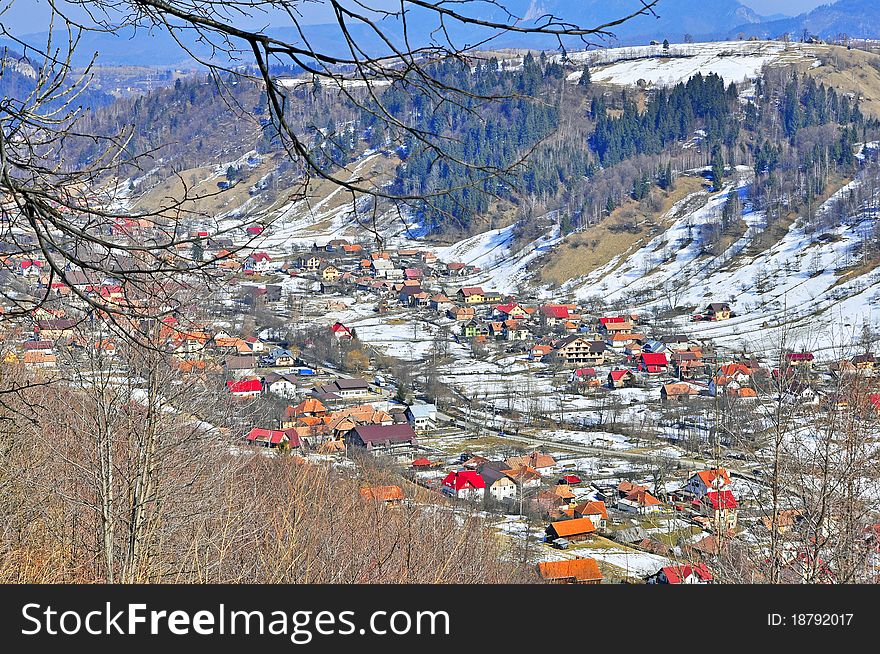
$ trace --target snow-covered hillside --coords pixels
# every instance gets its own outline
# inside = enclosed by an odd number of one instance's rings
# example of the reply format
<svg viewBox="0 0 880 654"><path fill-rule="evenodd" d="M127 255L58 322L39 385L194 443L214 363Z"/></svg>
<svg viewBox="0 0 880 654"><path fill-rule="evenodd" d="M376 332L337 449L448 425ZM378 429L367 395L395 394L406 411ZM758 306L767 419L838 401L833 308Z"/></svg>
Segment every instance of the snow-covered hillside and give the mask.
<svg viewBox="0 0 880 654"><path fill-rule="evenodd" d="M688 316L678 319L688 332L732 349L771 350L779 347L784 329L788 347L805 347L833 356L836 348L849 346L860 335L863 324L872 324L880 315L880 270L841 280L843 266L852 264L852 250L873 227L876 217L868 210L823 235L806 232L798 220L778 242L756 254L747 254L747 248L766 227L765 216L746 207L743 217L747 230L718 257L706 256L697 235L702 225L716 220L729 193L745 193L746 175L736 185L732 184L699 209L680 218L667 230L622 261L615 260L583 277L569 282L564 290L580 300L599 297L609 302L623 302L637 308L692 308L699 312L710 302L730 302L738 317L720 322L702 322L687 324ZM841 189L818 209L828 212L838 196L849 192L859 181L854 181Z"/></svg>
<svg viewBox="0 0 880 654"><path fill-rule="evenodd" d="M703 74L716 73L729 83L756 78L764 66L788 64L798 60L817 62L818 47L808 44L792 43L788 44L772 41L736 41L670 45L668 50L661 45L631 47L569 53L568 58L577 64L583 62L591 67L591 78L595 81L634 86L642 79L647 85L660 86L673 86L699 73ZM577 81L582 73L578 71L568 75L568 81Z"/></svg>

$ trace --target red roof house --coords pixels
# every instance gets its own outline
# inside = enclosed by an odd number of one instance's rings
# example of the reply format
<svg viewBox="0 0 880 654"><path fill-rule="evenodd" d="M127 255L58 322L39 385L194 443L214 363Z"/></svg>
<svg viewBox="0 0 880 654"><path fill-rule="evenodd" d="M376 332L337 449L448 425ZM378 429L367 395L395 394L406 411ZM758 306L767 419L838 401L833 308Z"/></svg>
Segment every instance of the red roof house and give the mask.
<svg viewBox="0 0 880 654"><path fill-rule="evenodd" d="M649 582L654 583L681 584L707 584L711 582L713 578L705 563L701 563L696 565L689 564L663 567L658 573L649 579Z"/></svg>
<svg viewBox="0 0 880 654"><path fill-rule="evenodd" d="M236 395L254 395L262 392L263 388L260 379L248 379L250 380L234 381L227 381L227 388L230 393Z"/></svg>
<svg viewBox="0 0 880 654"><path fill-rule="evenodd" d="M253 444L260 444L272 447L278 446L289 438L284 431L258 428L254 428L245 436L246 440Z"/></svg>
<svg viewBox="0 0 880 654"><path fill-rule="evenodd" d="M442 482L442 489L445 494L461 498L468 498L470 497L481 498L485 491L485 482L481 475L475 471L471 470L452 471L446 476Z"/></svg>
<svg viewBox="0 0 880 654"><path fill-rule="evenodd" d="M642 353L639 358L638 370L654 374L666 372L668 365L668 361L665 353Z"/></svg>

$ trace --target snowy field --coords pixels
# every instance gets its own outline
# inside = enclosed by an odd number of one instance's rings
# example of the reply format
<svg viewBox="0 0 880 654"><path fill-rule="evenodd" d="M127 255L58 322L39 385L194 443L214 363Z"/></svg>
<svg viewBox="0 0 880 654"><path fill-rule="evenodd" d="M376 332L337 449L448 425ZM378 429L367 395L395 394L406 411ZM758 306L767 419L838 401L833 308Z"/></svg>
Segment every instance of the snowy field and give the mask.
<svg viewBox="0 0 880 654"><path fill-rule="evenodd" d="M757 78L765 65L788 63L796 60L815 59L815 48L808 45L793 43L787 44L771 41L742 41L671 45L667 52L662 46L642 46L570 53L568 58L577 63L583 61L591 65L591 77L594 81L633 86L641 80L653 86L673 86L699 73L703 74L716 73L729 83ZM568 81L578 81L582 72L577 71L568 76Z"/></svg>

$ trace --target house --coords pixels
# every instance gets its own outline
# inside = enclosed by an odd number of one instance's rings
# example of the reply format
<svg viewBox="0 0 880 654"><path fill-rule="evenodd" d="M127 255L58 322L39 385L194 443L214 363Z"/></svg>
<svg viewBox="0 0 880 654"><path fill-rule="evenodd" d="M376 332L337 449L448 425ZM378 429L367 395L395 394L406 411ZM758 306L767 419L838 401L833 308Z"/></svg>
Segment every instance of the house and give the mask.
<svg viewBox="0 0 880 654"><path fill-rule="evenodd" d="M605 343L601 341L592 341L580 335L572 335L565 338L556 345L554 351L554 359L560 360L566 365L588 365L592 366L604 364L606 347Z"/></svg>
<svg viewBox="0 0 880 654"><path fill-rule="evenodd" d="M801 367L810 369L814 360L814 354L811 352L790 352L786 354L786 363L793 368Z"/></svg>
<svg viewBox="0 0 880 654"><path fill-rule="evenodd" d="M577 368L570 374L568 382L570 387L576 392L582 393L591 388L595 388L600 386L601 382L598 377L595 368L589 367L587 368Z"/></svg>
<svg viewBox="0 0 880 654"><path fill-rule="evenodd" d="M349 398L360 397L370 394L371 390L368 382L360 379L339 378L329 383L315 387L312 391L315 394L320 395L334 396L345 399Z"/></svg>
<svg viewBox="0 0 880 654"><path fill-rule="evenodd" d="M545 344L538 344L529 349L529 359L533 361L540 362L544 360L544 358L549 356L553 351L553 347Z"/></svg>
<svg viewBox="0 0 880 654"><path fill-rule="evenodd" d="M609 388L629 388L634 386L636 382L636 377L631 371L624 369L620 369L610 371L607 378L607 381Z"/></svg>
<svg viewBox="0 0 880 654"><path fill-rule="evenodd" d="M728 377L735 380L740 383L746 382L751 378L752 370L742 363L734 362L721 365L718 370L718 375Z"/></svg>
<svg viewBox="0 0 880 654"><path fill-rule="evenodd" d="M296 357L291 351L283 348L275 348L267 354L261 357L260 358L260 363L264 365L279 367L290 367L296 364Z"/></svg>
<svg viewBox="0 0 880 654"><path fill-rule="evenodd" d="M508 319L503 322L502 336L504 341L521 341L528 340L532 334L530 332L526 327L522 326L520 322L512 319Z"/></svg>
<svg viewBox="0 0 880 654"><path fill-rule="evenodd" d="M475 309L472 307L456 307L458 306L450 308L447 312L448 317L460 322L469 321L475 318Z"/></svg>
<svg viewBox="0 0 880 654"><path fill-rule="evenodd" d="M490 327L478 319L474 319L462 325L461 331L461 335L466 338L488 337L490 332Z"/></svg>
<svg viewBox="0 0 880 654"><path fill-rule="evenodd" d="M479 473L488 489L491 498L499 502L516 497L518 486L513 480L501 470L497 469L493 466L485 464L479 467Z"/></svg>
<svg viewBox="0 0 880 654"><path fill-rule="evenodd" d="M389 259L379 258L371 261L370 264L374 277L379 278L390 278L396 276L392 271L395 271L395 264ZM401 278L402 276L402 271L399 271Z"/></svg>
<svg viewBox="0 0 880 654"><path fill-rule="evenodd" d="M410 424L399 424L385 425L377 424L359 425L346 434L345 442L368 451L379 450L391 450L399 448L416 446L417 440L416 435Z"/></svg>
<svg viewBox="0 0 880 654"><path fill-rule="evenodd" d="M665 353L643 353L639 356L638 370L650 374L658 374L667 372L668 366L668 361Z"/></svg>
<svg viewBox="0 0 880 654"><path fill-rule="evenodd" d="M643 351L650 353L663 352L668 350L666 344L661 341L651 339L653 340L647 340L642 348Z"/></svg>
<svg viewBox="0 0 880 654"><path fill-rule="evenodd" d="M871 353L865 353L867 354L856 355L851 358L851 362L855 368L855 369L863 371L874 371L876 364L876 357Z"/></svg>
<svg viewBox="0 0 880 654"><path fill-rule="evenodd" d="M730 478L728 472L723 468L718 468L699 471L691 475L682 490L686 494L692 495L698 499L703 497L710 491L721 491L729 489L730 485Z"/></svg>
<svg viewBox="0 0 880 654"><path fill-rule="evenodd" d="M699 395L699 390L687 383L679 382L678 383L664 384L661 389L660 394L662 402L682 402Z"/></svg>
<svg viewBox="0 0 880 654"><path fill-rule="evenodd" d="M69 319L49 319L38 321L34 331L35 336L38 336L40 340L49 340L54 341L71 338L75 335L75 329L78 324L77 320Z"/></svg>
<svg viewBox="0 0 880 654"><path fill-rule="evenodd" d="M332 239L325 245L324 249L328 252L334 252L342 249L342 246L349 245L349 241L345 239Z"/></svg>
<svg viewBox="0 0 880 654"><path fill-rule="evenodd" d="M600 318L598 329L599 333L609 336L616 334L632 334L634 330L633 322L621 317L615 318Z"/></svg>
<svg viewBox="0 0 880 654"><path fill-rule="evenodd" d="M454 306L451 300L443 293L437 293L429 299L428 306L429 308L439 312L446 312Z"/></svg>
<svg viewBox="0 0 880 654"><path fill-rule="evenodd" d="M711 520L711 526L725 528L730 531L735 530L737 522L737 512L738 504L731 490L715 491L708 491L700 500L694 500L700 513Z"/></svg>
<svg viewBox="0 0 880 654"><path fill-rule="evenodd" d="M518 465L501 471L513 480L519 486L523 488L536 488L540 486L541 480L541 474L536 470L530 466L524 465ZM554 501L560 499L554 495Z"/></svg>
<svg viewBox="0 0 880 654"><path fill-rule="evenodd" d="M31 340L23 342L23 348L25 352L32 351L47 353L51 353L53 350L53 345L52 341L46 340Z"/></svg>
<svg viewBox="0 0 880 654"><path fill-rule="evenodd" d="M386 486L373 486L360 489L360 495L363 500L370 502L383 503L387 505L399 504L403 501L404 497L402 489L396 485L388 485Z"/></svg>
<svg viewBox="0 0 880 654"><path fill-rule="evenodd" d="M617 351L627 350L641 354L641 343L645 338L643 334L631 333L611 333L606 336L606 341L609 347Z"/></svg>
<svg viewBox="0 0 880 654"><path fill-rule="evenodd" d="M705 563L701 563L696 565L689 564L669 566L663 567L656 573L645 580L650 584L708 584L712 582L713 578Z"/></svg>
<svg viewBox="0 0 880 654"><path fill-rule="evenodd" d="M258 428L253 428L245 437L246 441L255 445L262 445L268 447L277 447L284 444L288 444L291 440L289 435L286 431L280 430L274 430ZM294 435L295 447L300 447L300 442L298 436Z"/></svg>
<svg viewBox="0 0 880 654"><path fill-rule="evenodd" d="M408 407L405 414L408 422L410 423L415 431L428 431L436 428L437 416L436 404L415 404Z"/></svg>
<svg viewBox="0 0 880 654"><path fill-rule="evenodd" d="M539 318L542 325L549 326L553 326L564 323L570 319L570 309L569 305L551 304L539 307Z"/></svg>
<svg viewBox="0 0 880 654"><path fill-rule="evenodd" d="M645 489L635 489L626 494L625 496L617 500L617 508L623 511L644 515L651 513L662 511L662 504L658 499Z"/></svg>
<svg viewBox="0 0 880 654"><path fill-rule="evenodd" d="M682 334L674 334L661 337L661 341L665 344L668 349L674 352L688 350L691 344L689 336Z"/></svg>
<svg viewBox="0 0 880 654"><path fill-rule="evenodd" d="M459 301L463 302L467 305L480 304L485 303L485 296L482 287L463 287L457 291L456 296Z"/></svg>
<svg viewBox="0 0 880 654"><path fill-rule="evenodd" d="M306 416L311 417L322 417L327 415L328 411L324 404L320 400L313 398L307 398L294 407L288 406L285 413L287 419Z"/></svg>
<svg viewBox="0 0 880 654"><path fill-rule="evenodd" d="M23 364L29 368L55 368L57 365L57 358L55 354L50 352L49 353L40 351L27 351L23 353L22 360Z"/></svg>
<svg viewBox="0 0 880 654"><path fill-rule="evenodd" d="M728 303L710 303L704 311L703 315L705 319L717 321L720 320L725 320L734 316Z"/></svg>
<svg viewBox="0 0 880 654"><path fill-rule="evenodd" d="M253 397L260 394L263 389L262 382L258 379L249 379L238 381L229 381L226 383L228 392L235 397Z"/></svg>
<svg viewBox="0 0 880 654"><path fill-rule="evenodd" d="M589 518L592 522L597 531L602 531L606 530L608 523L608 515L606 506L604 501L588 501L574 506L574 516L577 518Z"/></svg>
<svg viewBox="0 0 880 654"><path fill-rule="evenodd" d="M775 528L779 534L784 534L798 527L806 518L802 509L789 509L785 510L780 510L776 512L776 520L774 521L771 515L762 517L762 522L764 526L768 531L773 531L775 521Z"/></svg>
<svg viewBox="0 0 880 654"><path fill-rule="evenodd" d="M41 261L33 259L24 259L19 264L19 270L18 274L22 276L36 276L40 275L43 263Z"/></svg>
<svg viewBox="0 0 880 654"><path fill-rule="evenodd" d="M556 495L566 503L570 503L574 500L575 496L571 488L568 484L558 484L554 487L552 492Z"/></svg>
<svg viewBox="0 0 880 654"><path fill-rule="evenodd" d="M485 492L486 485L482 476L474 470L461 470L450 472L443 480L441 486L442 492L447 495L460 499L477 500L483 499Z"/></svg>
<svg viewBox="0 0 880 654"><path fill-rule="evenodd" d="M329 328L337 340L346 339L354 339L354 332L350 329L340 322L336 322Z"/></svg>
<svg viewBox="0 0 880 654"><path fill-rule="evenodd" d="M324 263L319 268L319 273L323 282L334 283L339 280L342 273L336 266L328 263Z"/></svg>
<svg viewBox="0 0 880 654"><path fill-rule="evenodd" d="M295 375L290 374L269 373L262 378L263 388L272 394L287 398L294 398L297 394L300 388Z"/></svg>
<svg viewBox="0 0 880 654"><path fill-rule="evenodd" d="M451 262L446 265L446 274L450 276L462 276L467 274L467 264L460 262Z"/></svg>
<svg viewBox="0 0 880 654"><path fill-rule="evenodd" d="M569 560L539 562L536 566L538 574L546 583L563 584L600 584L603 577L596 560L591 558L577 558Z"/></svg>
<svg viewBox="0 0 880 654"><path fill-rule="evenodd" d="M557 464L556 460L550 455L535 451L526 456L511 457L506 460L507 465L512 469L522 466L530 467L536 470L549 469L555 467Z"/></svg>
<svg viewBox="0 0 880 654"><path fill-rule="evenodd" d="M266 252L254 252L245 259L244 264L244 270L248 270L260 273L265 272L272 267L272 259Z"/></svg>
<svg viewBox="0 0 880 654"><path fill-rule="evenodd" d="M249 354L251 355L231 356L226 357L223 361L223 365L227 371L251 370L257 367L257 359L255 355Z"/></svg>
<svg viewBox="0 0 880 654"><path fill-rule="evenodd" d="M576 518L556 521L550 523L546 530L548 540L554 540L557 538L563 538L572 542L582 541L590 539L594 536L596 529L590 518Z"/></svg>
<svg viewBox="0 0 880 654"><path fill-rule="evenodd" d="M711 374L711 369L710 365L702 360L702 352L699 350L686 350L682 351L672 351L669 358L672 366L672 374L679 379L693 379L701 375L707 375Z"/></svg>
<svg viewBox="0 0 880 654"><path fill-rule="evenodd" d="M510 303L501 304L494 307L492 317L502 321L510 319L515 320L524 320L529 318L529 313L515 302L508 302Z"/></svg>

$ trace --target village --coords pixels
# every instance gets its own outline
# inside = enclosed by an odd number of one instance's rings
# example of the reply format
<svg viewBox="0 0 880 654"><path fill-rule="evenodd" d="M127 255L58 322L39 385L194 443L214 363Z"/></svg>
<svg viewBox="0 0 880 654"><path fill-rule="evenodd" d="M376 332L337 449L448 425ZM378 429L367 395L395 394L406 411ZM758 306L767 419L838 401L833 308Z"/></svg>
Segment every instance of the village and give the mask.
<svg viewBox="0 0 880 654"><path fill-rule="evenodd" d="M842 396L841 379L871 379L876 364L871 350L843 359L821 359L810 351L730 352L688 332L691 324L732 320L737 306L727 298L712 298L700 311L662 322L624 310L598 312L567 301L544 302L511 296L466 283L479 269L460 261L443 262L430 249L381 249L339 238L286 254L236 247L233 240L196 232L204 260L217 257L212 293L189 315L168 316L150 329L175 372L232 404L231 420L217 430L243 455L292 456L303 466L320 462L357 471L367 459L395 484L363 485L363 501L387 504L441 502L481 517L533 561L538 578L555 583L713 583L719 573L714 564L760 549L773 535L797 529L805 515L796 508L767 514L768 434L779 406L811 407L812 415L847 407L873 419L880 410L880 394ZM10 281L22 294L48 292L51 299L5 335L4 364L21 366L36 378L64 377L65 369L95 352L113 361L120 339L87 316L88 297L109 303L128 301L121 281L71 269L60 281L38 257L9 252L3 254ZM795 579L813 564L793 545L785 574ZM138 224L125 224L121 233L138 234ZM253 226L241 238L258 236L263 227Z"/></svg>

